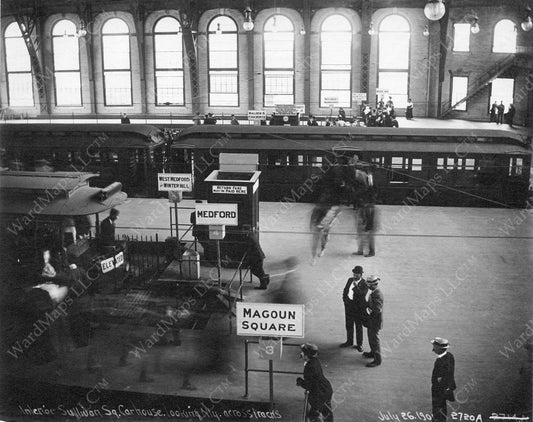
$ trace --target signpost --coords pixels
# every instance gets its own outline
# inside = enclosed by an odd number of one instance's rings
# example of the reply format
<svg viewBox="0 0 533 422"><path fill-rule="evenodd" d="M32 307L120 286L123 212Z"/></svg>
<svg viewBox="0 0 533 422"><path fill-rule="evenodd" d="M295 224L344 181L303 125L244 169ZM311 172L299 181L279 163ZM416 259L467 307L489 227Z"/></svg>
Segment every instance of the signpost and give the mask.
<svg viewBox="0 0 533 422"><path fill-rule="evenodd" d="M284 304L262 303L252 303L236 302L237 335L250 336L287 337L304 338L304 317L305 305Z"/></svg>
<svg viewBox="0 0 533 422"><path fill-rule="evenodd" d="M188 173L158 173L158 191L176 191L178 190L188 192L192 192L192 174Z"/></svg>
<svg viewBox="0 0 533 422"><path fill-rule="evenodd" d="M219 203L208 203L206 204L196 204L195 208L196 224L201 225L215 225L234 226L238 226L238 208L237 204Z"/></svg>
<svg viewBox="0 0 533 422"><path fill-rule="evenodd" d="M353 101L357 103L365 101L367 101L367 92L359 93L354 92L353 94L352 92L352 101Z"/></svg>
<svg viewBox="0 0 533 422"><path fill-rule="evenodd" d="M247 193L247 187L245 186L240 186L218 185L213 185L212 187L212 191L213 193L234 194L241 194L246 195Z"/></svg>
<svg viewBox="0 0 533 422"><path fill-rule="evenodd" d="M266 112L263 110L248 110L248 120L253 121L257 121L266 120Z"/></svg>

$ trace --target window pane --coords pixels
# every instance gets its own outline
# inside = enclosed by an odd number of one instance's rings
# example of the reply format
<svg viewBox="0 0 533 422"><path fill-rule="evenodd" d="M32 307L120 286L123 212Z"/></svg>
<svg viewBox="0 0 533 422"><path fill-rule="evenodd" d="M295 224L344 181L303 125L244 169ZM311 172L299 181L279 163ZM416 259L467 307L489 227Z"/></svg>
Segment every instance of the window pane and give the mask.
<svg viewBox="0 0 533 422"><path fill-rule="evenodd" d="M411 161L411 167L412 171L421 171L422 169L422 159L417 158L413 158Z"/></svg>
<svg viewBox="0 0 533 422"><path fill-rule="evenodd" d="M514 79L508 78L497 78L492 82L491 87L491 95L490 102L491 106L495 101L498 104L503 101L505 108L505 112L507 112L509 104L513 104L514 83Z"/></svg>
<svg viewBox="0 0 533 422"><path fill-rule="evenodd" d="M81 106L81 91L80 72L56 72L55 75L56 99L56 103L58 106L73 105Z"/></svg>
<svg viewBox="0 0 533 422"><path fill-rule="evenodd" d="M237 51L231 52L226 52L210 51L209 62L210 67L219 69L224 68L237 68Z"/></svg>
<svg viewBox="0 0 533 422"><path fill-rule="evenodd" d="M351 73L348 71L322 71L322 89L349 89L351 85L350 80Z"/></svg>
<svg viewBox="0 0 533 422"><path fill-rule="evenodd" d="M282 68L293 69L294 33L264 33L265 43L265 68Z"/></svg>
<svg viewBox="0 0 533 422"><path fill-rule="evenodd" d="M496 24L494 32L493 52L506 53L516 53L516 28L515 23L507 19L504 19Z"/></svg>
<svg viewBox="0 0 533 422"><path fill-rule="evenodd" d="M222 107L226 106L237 107L238 105L238 94L213 93L210 93L210 106L217 106Z"/></svg>
<svg viewBox="0 0 533 422"><path fill-rule="evenodd" d="M132 101L131 96L131 76L129 71L125 71L121 72L104 72L105 94L105 105L131 105Z"/></svg>
<svg viewBox="0 0 533 422"><path fill-rule="evenodd" d="M154 32L159 33L178 33L179 31L180 25L176 18L166 16L158 20L154 28Z"/></svg>
<svg viewBox="0 0 533 422"><path fill-rule="evenodd" d="M54 68L56 71L65 70L79 70L79 41L77 37L65 37L61 36L59 37L53 37Z"/></svg>
<svg viewBox="0 0 533 422"><path fill-rule="evenodd" d="M122 19L116 18L112 18L107 21L104 25L102 29L102 33L105 34L124 34L129 33L129 29L127 25Z"/></svg>
<svg viewBox="0 0 533 422"><path fill-rule="evenodd" d="M451 102L452 106L462 99L467 96L468 82L468 77L453 77L452 84L452 97ZM455 110L466 111L466 101L453 108Z"/></svg>
<svg viewBox="0 0 533 422"><path fill-rule="evenodd" d="M409 49L410 33L379 33L379 69L408 69L409 63Z"/></svg>
<svg viewBox="0 0 533 422"><path fill-rule="evenodd" d="M211 22L208 29L209 32L214 32L218 30L218 29L224 32L236 32L237 28L236 23L230 18L226 16L219 16L214 19Z"/></svg>
<svg viewBox="0 0 533 422"><path fill-rule="evenodd" d="M130 69L130 60L129 37L128 35L115 35L111 36L103 36L103 47L104 69L106 70L121 69Z"/></svg>
<svg viewBox="0 0 533 422"><path fill-rule="evenodd" d="M322 25L322 32L330 31L337 32L351 32L352 29L350 23L347 18L341 15L332 15L325 19Z"/></svg>
<svg viewBox="0 0 533 422"><path fill-rule="evenodd" d="M156 71L156 85L157 105L180 105L184 104L183 74L183 71Z"/></svg>
<svg viewBox="0 0 533 422"><path fill-rule="evenodd" d="M409 32L410 30L409 25L405 18L399 15L390 15L382 20L380 24L379 31L382 32Z"/></svg>
<svg viewBox="0 0 533 422"><path fill-rule="evenodd" d="M293 95L277 95L265 94L265 101L264 99L265 106L270 106L268 107L274 106L278 104L294 104L294 99Z"/></svg>
<svg viewBox="0 0 533 422"><path fill-rule="evenodd" d="M468 23L455 23L454 28L453 51L462 52L469 52L470 30L471 25Z"/></svg>
<svg viewBox="0 0 533 422"><path fill-rule="evenodd" d="M157 69L180 69L183 67L182 46L182 36L177 34L159 34L155 36L155 65Z"/></svg>
<svg viewBox="0 0 533 422"><path fill-rule="evenodd" d="M21 38L5 38L6 54L6 60L7 68L8 72L27 71L31 71L31 67L30 58L27 48L23 39Z"/></svg>
<svg viewBox="0 0 533 422"><path fill-rule="evenodd" d="M329 107L333 98L336 98L336 103L332 106L337 107L351 107L351 90L327 90L323 89L321 92L321 102L320 107ZM326 103L326 99L328 100Z"/></svg>
<svg viewBox="0 0 533 422"><path fill-rule="evenodd" d="M76 35L76 27L74 23L72 21L64 19L60 21L55 24L52 31L52 35L57 36L62 36L66 35L68 36L72 35L72 36Z"/></svg>
<svg viewBox="0 0 533 422"><path fill-rule="evenodd" d="M265 24L264 28L264 32L289 32L294 31L293 25L290 19L285 16L281 15L275 15L268 20Z"/></svg>
<svg viewBox="0 0 533 422"><path fill-rule="evenodd" d="M293 72L281 72L269 71L265 73L265 94L293 94L293 79L294 77Z"/></svg>
<svg viewBox="0 0 533 422"><path fill-rule="evenodd" d="M389 93L388 95L392 97L395 107L400 108L404 108L407 102L408 84L408 72L379 72L379 77L378 84L380 89L388 89Z"/></svg>
<svg viewBox="0 0 533 422"><path fill-rule="evenodd" d="M215 93L237 93L237 71L225 71L221 72L211 71L210 74L210 92Z"/></svg>
<svg viewBox="0 0 533 422"><path fill-rule="evenodd" d="M31 73L22 73L14 74L10 73L12 74L8 74L9 94L9 102L10 106L34 106L33 95L33 79Z"/></svg>

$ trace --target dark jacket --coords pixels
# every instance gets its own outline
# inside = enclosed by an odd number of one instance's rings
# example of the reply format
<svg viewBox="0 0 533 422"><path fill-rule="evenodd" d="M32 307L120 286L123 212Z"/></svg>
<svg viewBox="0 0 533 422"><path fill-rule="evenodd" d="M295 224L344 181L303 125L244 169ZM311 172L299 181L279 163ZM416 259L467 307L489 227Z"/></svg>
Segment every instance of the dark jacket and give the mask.
<svg viewBox="0 0 533 422"><path fill-rule="evenodd" d="M373 329L381 329L383 326L383 310L384 298L382 292L377 288L370 294L369 301L366 307L370 309L370 314L367 321L367 327Z"/></svg>
<svg viewBox="0 0 533 422"><path fill-rule="evenodd" d="M247 254L246 259L248 262L259 261L263 260L266 257L262 249L258 240L257 234L253 233L249 233L247 240Z"/></svg>
<svg viewBox="0 0 533 422"><path fill-rule="evenodd" d="M443 356L436 359L432 374L432 395L438 397L443 397L447 400L454 401L453 391L456 389L456 385L454 377L454 368L455 366L454 357L449 351Z"/></svg>
<svg viewBox="0 0 533 422"><path fill-rule="evenodd" d="M366 316L365 310L366 306L365 297L367 293L368 288L363 279L361 279L357 286L353 287L353 300L350 300L348 294L354 280L351 276L347 281L342 294L344 304L348 311L352 311L362 318Z"/></svg>
<svg viewBox="0 0 533 422"><path fill-rule="evenodd" d="M309 404L315 408L321 408L326 402L330 401L333 393L332 387L329 381L325 377L323 373L320 361L316 358L312 358L304 365L304 372L303 381L300 386L309 392Z"/></svg>
<svg viewBox="0 0 533 422"><path fill-rule="evenodd" d="M364 231L373 231L376 229L375 212L375 208L374 204L370 203L368 203L364 205L362 214L364 219Z"/></svg>
<svg viewBox="0 0 533 422"><path fill-rule="evenodd" d="M113 222L109 216L102 221L100 228L101 243L105 246L113 246L115 239L115 226Z"/></svg>

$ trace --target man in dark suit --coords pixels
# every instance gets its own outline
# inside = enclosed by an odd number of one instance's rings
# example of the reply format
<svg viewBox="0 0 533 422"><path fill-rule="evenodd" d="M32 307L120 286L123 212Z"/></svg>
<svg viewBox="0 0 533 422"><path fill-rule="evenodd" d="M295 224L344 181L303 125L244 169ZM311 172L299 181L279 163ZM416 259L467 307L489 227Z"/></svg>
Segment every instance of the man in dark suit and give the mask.
<svg viewBox="0 0 533 422"><path fill-rule="evenodd" d="M366 304L365 299L368 290L365 281L362 277L363 269L361 266L355 266L352 271L354 276L348 279L343 291L343 299L345 310L345 323L347 335L347 339L345 343L341 344L340 347L349 347L353 345L354 331L354 324L356 332L356 344L354 348L363 353L363 321L365 317Z"/></svg>
<svg viewBox="0 0 533 422"><path fill-rule="evenodd" d="M119 210L112 208L108 217L103 220L100 226L101 245L108 247L115 246L115 223L118 218L119 214Z"/></svg>
<svg viewBox="0 0 533 422"><path fill-rule="evenodd" d="M333 415L331 405L331 400L333 392L331 384L325 377L322 370L321 364L317 357L318 353L318 348L315 344L306 343L301 346L301 352L300 356L304 359L304 378L298 377L296 384L309 392L308 400L310 407L308 415L311 422L316 422L320 421L329 422L333 422Z"/></svg>
<svg viewBox="0 0 533 422"><path fill-rule="evenodd" d="M432 374L432 386L431 390L432 396L432 404L433 420L436 422L445 422L447 418L447 405L446 401L455 401L454 394L456 387L454 376L454 368L455 364L453 355L448 351L449 345L448 340L437 337L432 341L433 347L433 352L439 356L435 362Z"/></svg>
<svg viewBox="0 0 533 422"><path fill-rule="evenodd" d="M270 282L270 275L265 272L263 266L265 255L260 245L257 234L254 229L248 228L250 227L246 225L242 227L246 230L246 239L247 245L245 263L249 265L251 273L260 280L260 286L255 289L265 290Z"/></svg>
<svg viewBox="0 0 533 422"><path fill-rule="evenodd" d="M366 324L368 339L371 351L367 353L363 353L363 357L370 358L374 360L366 365L368 367L375 367L381 365L382 361L380 350L379 332L383 325L383 308L384 298L382 293L378 287L379 278L375 275L371 275L366 279L366 283L369 289L366 296L367 302L366 312L368 316Z"/></svg>

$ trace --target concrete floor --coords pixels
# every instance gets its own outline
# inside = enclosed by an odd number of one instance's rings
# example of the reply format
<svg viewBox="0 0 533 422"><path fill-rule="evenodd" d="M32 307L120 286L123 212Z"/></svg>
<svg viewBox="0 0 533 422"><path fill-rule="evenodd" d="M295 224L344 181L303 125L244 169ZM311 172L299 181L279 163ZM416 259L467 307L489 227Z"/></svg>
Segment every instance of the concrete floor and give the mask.
<svg viewBox="0 0 533 422"><path fill-rule="evenodd" d="M334 225L326 252L315 267L311 265L310 238L308 223L312 204L260 203L261 244L267 255L266 268L273 275L269 290L260 292L247 283L244 294L246 302L269 302L284 278L282 260L295 256L299 264L289 281L297 287L306 306L306 339L290 339L289 343L313 342L319 346L322 365L334 388L334 413L337 421L377 421L390 414L404 420L423 420L431 410L430 377L435 358L429 341L437 335L449 339L456 362L457 401L449 406L449 412L456 411L455 420L461 420L459 414L481 415L484 421L494 412L531 414L531 350L523 346L533 334L531 270L533 266L533 214L531 210L389 206L378 206L380 225L377 236L376 257L355 257L355 217L353 209L345 208ZM183 345L178 348L163 348L161 352L162 372L153 374L154 383L140 383L137 379L144 358L151 369L155 356L152 352L141 359L131 359L128 367L117 368L118 344L125 331L134 331L139 338L151 335L149 330L114 323L109 331L97 330L94 338L102 368L97 374L89 374L83 369L88 350L80 349L66 353L58 361L36 368L13 365L10 373L63 384L91 386L103 376L111 389L181 396L179 404L187 403L184 397L220 398L240 400L244 392L244 338L228 334L228 316L222 313L210 320L205 330L183 330ZM356 350L337 347L345 341L344 312L341 297L343 287L353 265L362 265L366 275L378 274L385 299L384 327L380 334L384 359L382 367L365 368L366 361ZM121 233L159 233L161 238L168 236L168 201L160 199L130 199L120 210ZM274 382L276 408L284 421L300 421L304 391L295 385L296 375L275 375ZM268 376L263 373L250 374L250 400L268 402ZM282 363L275 363L275 369L302 371L302 362L295 358L299 348L286 346ZM191 380L197 391L180 390L185 372L192 369ZM251 363L254 367L267 368L267 362L258 359L251 345ZM181 209L179 219L187 223L190 210ZM180 206L194 206L191 200L185 200Z"/></svg>

